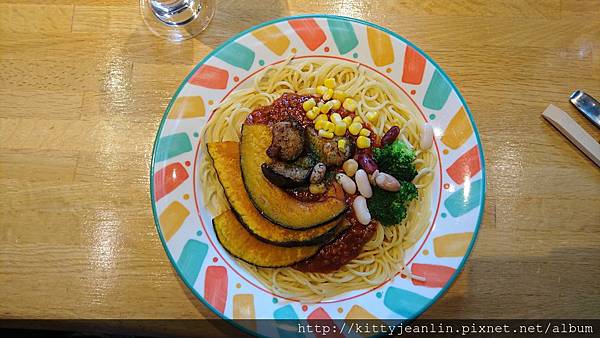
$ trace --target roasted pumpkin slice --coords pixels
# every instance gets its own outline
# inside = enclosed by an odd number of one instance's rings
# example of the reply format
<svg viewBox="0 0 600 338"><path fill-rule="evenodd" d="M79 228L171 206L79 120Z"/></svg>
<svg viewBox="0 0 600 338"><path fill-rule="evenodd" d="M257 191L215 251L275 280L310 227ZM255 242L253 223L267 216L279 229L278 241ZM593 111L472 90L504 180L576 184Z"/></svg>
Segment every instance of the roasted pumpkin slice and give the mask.
<svg viewBox="0 0 600 338"><path fill-rule="evenodd" d="M227 141L223 142L207 143L208 151L213 161L219 179L223 187L228 200L241 223L249 231L260 239L269 243L282 246L296 246L318 244L327 240L334 235L336 226L339 222L339 217L321 226L305 230L293 230L285 228L271 222L262 216L254 206L245 190L241 175L239 143Z"/></svg>
<svg viewBox="0 0 600 338"><path fill-rule="evenodd" d="M264 176L261 167L262 163L270 163L271 160L266 153L266 149L270 146L272 137L270 129L267 125L257 124L253 125L243 125L240 150L243 181L249 196L256 208L267 218L273 222L287 228L294 229L307 229L325 224L341 216L348 209L345 201L343 192L337 183L333 184L322 200L314 202L303 202L293 197L282 189L269 182Z"/></svg>
<svg viewBox="0 0 600 338"><path fill-rule="evenodd" d="M217 238L224 248L232 255L250 264L261 267L269 267L269 268L290 266L306 259L317 253L319 246L287 247L283 247L265 243L259 240L249 233L242 225L231 210L229 210L213 219L213 224Z"/></svg>

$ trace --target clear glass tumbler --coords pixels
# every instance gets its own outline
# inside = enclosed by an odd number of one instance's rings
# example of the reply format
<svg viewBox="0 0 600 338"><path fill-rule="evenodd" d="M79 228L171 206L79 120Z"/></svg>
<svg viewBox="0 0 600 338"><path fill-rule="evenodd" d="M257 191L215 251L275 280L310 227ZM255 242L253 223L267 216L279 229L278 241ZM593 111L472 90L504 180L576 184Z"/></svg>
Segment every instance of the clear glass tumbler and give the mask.
<svg viewBox="0 0 600 338"><path fill-rule="evenodd" d="M140 9L145 22L149 29L155 34L173 41L180 41L192 38L204 31L212 19L216 10L215 0L140 0Z"/></svg>

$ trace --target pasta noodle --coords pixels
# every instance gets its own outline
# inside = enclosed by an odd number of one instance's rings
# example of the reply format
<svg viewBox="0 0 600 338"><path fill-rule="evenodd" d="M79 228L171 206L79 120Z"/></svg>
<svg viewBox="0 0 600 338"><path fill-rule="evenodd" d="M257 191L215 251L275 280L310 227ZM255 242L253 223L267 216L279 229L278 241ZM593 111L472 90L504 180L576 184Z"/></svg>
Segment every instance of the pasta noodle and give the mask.
<svg viewBox="0 0 600 338"><path fill-rule="evenodd" d="M357 114L365 120L367 111L379 111L379 120L373 123L375 132L381 136L392 126L400 126L400 137L416 154L415 166L418 173L413 182L418 189L418 198L412 201L408 209L407 217L398 225L385 227L379 224L373 238L365 244L362 252L353 260L335 272L329 273L311 273L298 271L292 268L279 268L275 269L261 268L239 261L239 263L276 294L294 299L309 300L319 300L336 296L349 291L374 287L392 278L399 272L410 277L410 273L404 269L404 251L416 243L428 227L430 215L431 186L436 159L432 151L420 149L419 141L424 121L410 110L404 99L380 76L357 64L343 61L325 62L308 59L290 59L268 68L256 77L250 88L238 90L219 105L204 130L201 147L206 151L206 143L227 140L239 141L242 124L249 113L261 106L269 105L284 93L293 92L303 95L316 93L316 87L327 78L335 78L338 88L357 101ZM200 178L205 206L215 215L225 211L229 206L209 157L204 156L200 166Z"/></svg>

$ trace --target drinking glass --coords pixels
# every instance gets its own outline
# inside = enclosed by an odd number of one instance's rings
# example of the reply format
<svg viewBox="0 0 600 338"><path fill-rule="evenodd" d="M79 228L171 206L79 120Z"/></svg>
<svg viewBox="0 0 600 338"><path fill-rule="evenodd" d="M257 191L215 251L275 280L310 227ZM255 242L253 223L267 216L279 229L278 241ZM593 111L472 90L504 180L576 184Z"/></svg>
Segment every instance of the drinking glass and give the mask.
<svg viewBox="0 0 600 338"><path fill-rule="evenodd" d="M155 34L172 41L180 41L192 38L204 31L212 19L216 10L215 0L140 0L140 9L145 22L149 29Z"/></svg>

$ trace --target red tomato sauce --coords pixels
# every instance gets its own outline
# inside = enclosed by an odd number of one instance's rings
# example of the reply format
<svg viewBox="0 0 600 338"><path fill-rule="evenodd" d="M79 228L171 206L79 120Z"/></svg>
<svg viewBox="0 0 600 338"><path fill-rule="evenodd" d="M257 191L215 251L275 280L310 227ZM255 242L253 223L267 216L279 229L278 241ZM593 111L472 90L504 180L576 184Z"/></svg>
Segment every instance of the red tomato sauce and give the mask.
<svg viewBox="0 0 600 338"><path fill-rule="evenodd" d="M285 191L296 199L301 201L304 202L318 202L326 199L324 194L315 194L311 193L308 189L286 189Z"/></svg>
<svg viewBox="0 0 600 338"><path fill-rule="evenodd" d="M298 121L303 127L305 127L312 124L312 121L306 117L306 113L301 104L313 97L309 95L300 95L292 93L286 93L275 99L271 105L260 107L258 108L248 115L245 122L247 124L264 124L271 125L275 123L291 119ZM318 97L314 99L318 102Z"/></svg>

